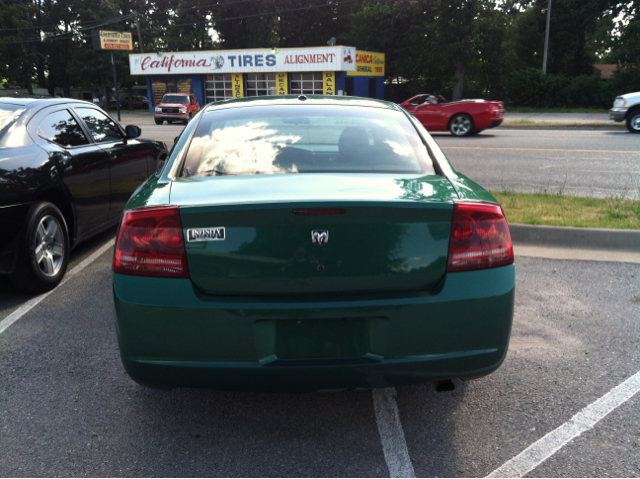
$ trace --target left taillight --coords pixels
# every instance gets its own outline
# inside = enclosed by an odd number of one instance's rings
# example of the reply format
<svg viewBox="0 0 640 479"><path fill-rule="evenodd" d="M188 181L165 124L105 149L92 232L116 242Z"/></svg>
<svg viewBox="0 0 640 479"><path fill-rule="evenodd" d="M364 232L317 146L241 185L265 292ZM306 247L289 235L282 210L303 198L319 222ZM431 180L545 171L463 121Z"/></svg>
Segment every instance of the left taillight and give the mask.
<svg viewBox="0 0 640 479"><path fill-rule="evenodd" d="M124 213L119 230L115 249L113 270L117 273L132 275L181 278L189 278L183 231L178 207L159 207L129 210Z"/></svg>
<svg viewBox="0 0 640 479"><path fill-rule="evenodd" d="M508 265L514 263L513 248L509 228L503 211L500 205L484 203L456 203L454 207L451 230L447 271L454 272L480 269Z"/></svg>

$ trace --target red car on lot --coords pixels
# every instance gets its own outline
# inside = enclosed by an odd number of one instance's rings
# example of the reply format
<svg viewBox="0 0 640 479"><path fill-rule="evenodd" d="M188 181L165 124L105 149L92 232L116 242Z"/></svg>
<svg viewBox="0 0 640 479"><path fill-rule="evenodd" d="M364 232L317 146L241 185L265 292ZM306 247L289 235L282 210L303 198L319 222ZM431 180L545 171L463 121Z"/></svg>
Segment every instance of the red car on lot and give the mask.
<svg viewBox="0 0 640 479"><path fill-rule="evenodd" d="M399 105L416 117L429 132L447 131L456 136L464 136L478 133L484 129L496 127L502 123L504 116L503 102L480 100L465 100L454 102L439 101L434 96L427 94L423 94L410 98Z"/></svg>
<svg viewBox="0 0 640 479"><path fill-rule="evenodd" d="M181 121L187 124L195 114L201 109L197 99L194 94L180 93L166 93L155 108L154 118L156 124L161 125L166 120L168 124L177 121Z"/></svg>

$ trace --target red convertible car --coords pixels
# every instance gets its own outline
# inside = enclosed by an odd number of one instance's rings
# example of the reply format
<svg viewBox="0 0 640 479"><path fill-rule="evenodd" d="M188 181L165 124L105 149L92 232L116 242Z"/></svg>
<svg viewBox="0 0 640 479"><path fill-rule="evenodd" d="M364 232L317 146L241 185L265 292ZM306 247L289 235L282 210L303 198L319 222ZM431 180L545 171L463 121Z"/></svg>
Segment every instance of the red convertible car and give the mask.
<svg viewBox="0 0 640 479"><path fill-rule="evenodd" d="M420 94L405 101L399 105L415 116L429 132L444 131L449 131L456 136L464 136L478 133L484 129L496 127L502 123L504 116L503 102L480 100L465 100L454 102L443 102L430 94Z"/></svg>

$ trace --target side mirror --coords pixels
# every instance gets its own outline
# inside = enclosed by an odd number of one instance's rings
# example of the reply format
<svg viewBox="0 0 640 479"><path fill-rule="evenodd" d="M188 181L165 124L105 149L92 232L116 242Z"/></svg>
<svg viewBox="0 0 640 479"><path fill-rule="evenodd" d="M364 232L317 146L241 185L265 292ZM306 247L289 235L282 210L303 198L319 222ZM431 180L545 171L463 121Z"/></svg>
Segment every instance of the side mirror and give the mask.
<svg viewBox="0 0 640 479"><path fill-rule="evenodd" d="M131 139L139 137L141 134L141 130L139 127L132 125L128 125L125 129L127 139Z"/></svg>

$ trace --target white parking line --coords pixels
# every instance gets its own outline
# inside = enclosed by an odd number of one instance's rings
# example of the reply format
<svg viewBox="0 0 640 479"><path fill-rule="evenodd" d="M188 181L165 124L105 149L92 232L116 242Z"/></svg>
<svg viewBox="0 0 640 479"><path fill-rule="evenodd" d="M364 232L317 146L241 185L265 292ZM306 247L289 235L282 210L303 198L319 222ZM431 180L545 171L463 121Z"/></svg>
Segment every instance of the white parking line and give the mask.
<svg viewBox="0 0 640 479"><path fill-rule="evenodd" d="M390 477L395 478L415 478L415 473L410 459L406 442L399 415L396 399L396 390L394 387L373 389L372 391L376 421L382 444L384 457L390 473Z"/></svg>
<svg viewBox="0 0 640 479"><path fill-rule="evenodd" d="M57 289L56 288L48 292L35 297L25 303L0 322L0 334L1 334L47 297ZM113 246L114 240L110 241L80 263L70 271L68 272L58 288L67 281L74 275L78 273L100 256L106 251Z"/></svg>
<svg viewBox="0 0 640 479"><path fill-rule="evenodd" d="M522 477L537 467L576 437L595 426L601 420L640 391L640 371L582 410L567 422L531 445L517 456L507 462L486 477Z"/></svg>

